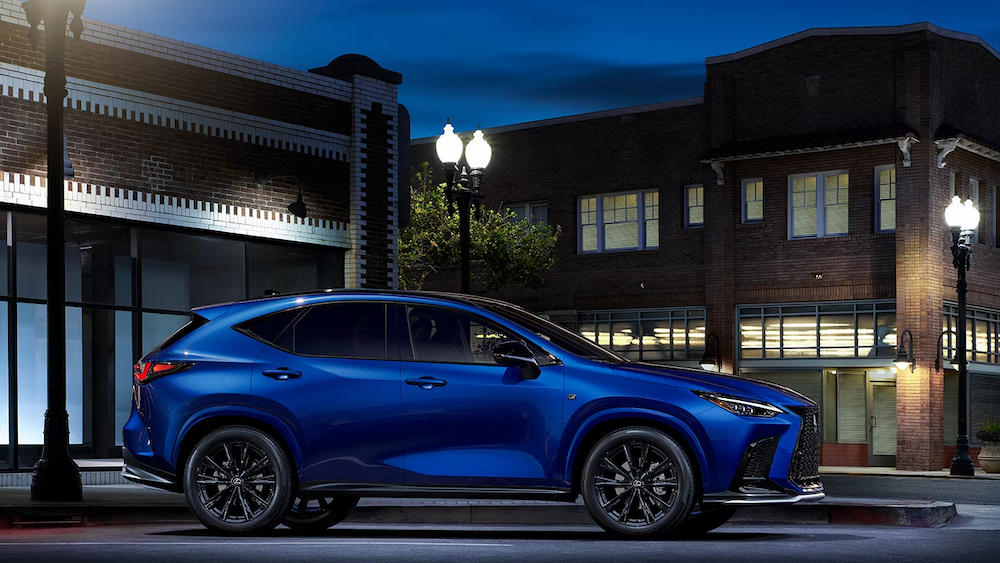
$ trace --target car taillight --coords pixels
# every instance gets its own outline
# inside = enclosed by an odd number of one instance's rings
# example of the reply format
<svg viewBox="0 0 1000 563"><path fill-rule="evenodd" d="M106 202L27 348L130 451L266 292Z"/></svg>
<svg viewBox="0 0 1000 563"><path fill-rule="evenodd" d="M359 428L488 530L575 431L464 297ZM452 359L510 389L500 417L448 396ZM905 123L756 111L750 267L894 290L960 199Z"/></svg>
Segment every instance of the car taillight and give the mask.
<svg viewBox="0 0 1000 563"><path fill-rule="evenodd" d="M141 384L161 376L180 372L188 369L194 365L192 363L172 362L141 362L133 366L134 379Z"/></svg>

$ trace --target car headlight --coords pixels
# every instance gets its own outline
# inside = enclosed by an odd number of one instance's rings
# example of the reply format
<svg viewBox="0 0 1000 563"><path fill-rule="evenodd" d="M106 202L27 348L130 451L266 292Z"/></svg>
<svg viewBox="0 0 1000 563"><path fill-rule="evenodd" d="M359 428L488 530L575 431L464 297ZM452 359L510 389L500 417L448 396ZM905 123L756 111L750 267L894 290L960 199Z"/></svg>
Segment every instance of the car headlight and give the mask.
<svg viewBox="0 0 1000 563"><path fill-rule="evenodd" d="M699 391L693 391L696 395L721 407L734 414L742 416L770 418L774 417L784 412L781 408L766 402L740 397L711 392Z"/></svg>

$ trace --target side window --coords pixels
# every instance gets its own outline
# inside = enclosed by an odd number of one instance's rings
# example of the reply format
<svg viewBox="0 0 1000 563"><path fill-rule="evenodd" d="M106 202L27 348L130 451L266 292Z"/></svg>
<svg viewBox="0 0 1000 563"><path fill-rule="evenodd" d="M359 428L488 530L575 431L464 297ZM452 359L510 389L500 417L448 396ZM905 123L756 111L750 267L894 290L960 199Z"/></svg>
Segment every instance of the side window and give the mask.
<svg viewBox="0 0 1000 563"><path fill-rule="evenodd" d="M287 330L276 344L285 349L301 355L375 359L387 359L386 342L385 305L381 303L365 303L335 303L310 307L292 328Z"/></svg>
<svg viewBox="0 0 1000 563"><path fill-rule="evenodd" d="M292 309L276 313L267 315L245 323L241 326L237 327L240 331L245 332L267 343L275 344L286 328L298 315L302 311L299 309Z"/></svg>
<svg viewBox="0 0 1000 563"><path fill-rule="evenodd" d="M498 343L513 339L502 329L480 318L457 311L435 307L418 307L407 308L408 327L415 360L429 362L470 363L494 364L493 349Z"/></svg>

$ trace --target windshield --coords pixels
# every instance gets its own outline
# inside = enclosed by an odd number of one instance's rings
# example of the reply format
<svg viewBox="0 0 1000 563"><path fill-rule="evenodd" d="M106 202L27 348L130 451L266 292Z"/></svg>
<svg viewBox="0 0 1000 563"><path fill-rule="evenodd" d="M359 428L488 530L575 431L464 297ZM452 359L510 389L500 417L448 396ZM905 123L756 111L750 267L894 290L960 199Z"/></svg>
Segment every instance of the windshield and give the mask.
<svg viewBox="0 0 1000 563"><path fill-rule="evenodd" d="M593 360L617 363L629 363L629 360L610 351L566 328L522 309L496 301L476 300L477 304L486 309L510 319L544 339L577 356Z"/></svg>

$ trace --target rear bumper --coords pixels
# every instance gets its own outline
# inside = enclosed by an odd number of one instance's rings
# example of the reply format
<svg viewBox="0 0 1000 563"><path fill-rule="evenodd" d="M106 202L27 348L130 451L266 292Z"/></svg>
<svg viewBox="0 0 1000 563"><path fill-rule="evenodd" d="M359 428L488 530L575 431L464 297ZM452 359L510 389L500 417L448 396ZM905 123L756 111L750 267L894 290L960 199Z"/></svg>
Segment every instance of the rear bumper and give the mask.
<svg viewBox="0 0 1000 563"><path fill-rule="evenodd" d="M123 466L121 474L127 480L148 486L162 489L174 492L183 492L183 488L177 480L175 476L149 466L135 459L126 447L122 449L123 460Z"/></svg>

